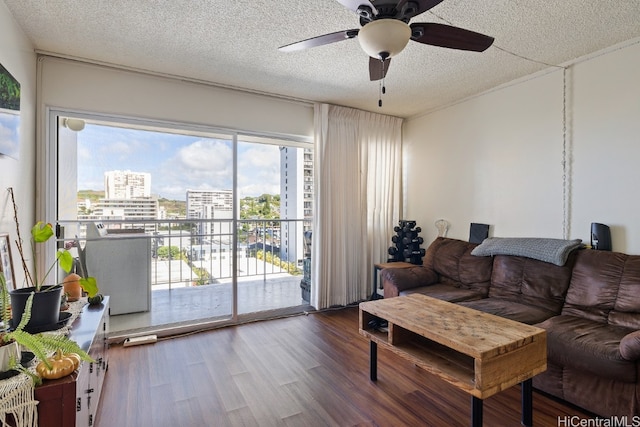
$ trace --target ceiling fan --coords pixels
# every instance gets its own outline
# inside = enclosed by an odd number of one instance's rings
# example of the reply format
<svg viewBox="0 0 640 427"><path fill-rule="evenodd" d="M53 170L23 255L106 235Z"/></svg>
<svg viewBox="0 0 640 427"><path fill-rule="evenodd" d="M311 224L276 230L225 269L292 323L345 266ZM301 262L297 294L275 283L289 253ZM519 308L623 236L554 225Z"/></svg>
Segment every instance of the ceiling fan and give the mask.
<svg viewBox="0 0 640 427"><path fill-rule="evenodd" d="M494 38L486 35L457 27L436 23L409 23L410 19L438 5L444 0L336 0L359 16L361 28L345 30L310 38L280 47L279 50L286 52L307 49L357 37L363 50L370 56L369 65L370 78L372 81L384 79L388 70L391 58L401 52L410 40L425 44L453 49L482 52L492 45Z"/></svg>

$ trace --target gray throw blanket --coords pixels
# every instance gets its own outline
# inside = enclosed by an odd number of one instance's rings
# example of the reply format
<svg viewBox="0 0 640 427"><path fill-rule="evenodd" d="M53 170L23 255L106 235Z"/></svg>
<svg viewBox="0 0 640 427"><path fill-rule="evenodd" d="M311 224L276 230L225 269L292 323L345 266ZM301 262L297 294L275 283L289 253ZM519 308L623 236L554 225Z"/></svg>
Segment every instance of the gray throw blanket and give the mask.
<svg viewBox="0 0 640 427"><path fill-rule="evenodd" d="M500 238L494 237L485 239L481 244L472 250L471 254L477 256L509 255L526 257L554 264L560 266L564 265L570 253L583 245L581 239L567 240L562 239L540 238Z"/></svg>

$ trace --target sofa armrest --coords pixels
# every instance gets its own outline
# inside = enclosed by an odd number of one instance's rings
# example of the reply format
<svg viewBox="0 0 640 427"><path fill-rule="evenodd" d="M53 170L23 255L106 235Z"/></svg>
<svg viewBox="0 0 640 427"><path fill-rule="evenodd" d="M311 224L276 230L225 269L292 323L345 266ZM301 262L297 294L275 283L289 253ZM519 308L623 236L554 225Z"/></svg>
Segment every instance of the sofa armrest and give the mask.
<svg viewBox="0 0 640 427"><path fill-rule="evenodd" d="M629 333L620 340L619 350L623 358L630 361L634 361L640 359L640 330Z"/></svg>
<svg viewBox="0 0 640 427"><path fill-rule="evenodd" d="M430 269L420 266L396 269L392 268L388 269L384 269L380 272L384 291L384 297L386 298L398 296L402 290L425 286L437 283L439 279L437 273Z"/></svg>

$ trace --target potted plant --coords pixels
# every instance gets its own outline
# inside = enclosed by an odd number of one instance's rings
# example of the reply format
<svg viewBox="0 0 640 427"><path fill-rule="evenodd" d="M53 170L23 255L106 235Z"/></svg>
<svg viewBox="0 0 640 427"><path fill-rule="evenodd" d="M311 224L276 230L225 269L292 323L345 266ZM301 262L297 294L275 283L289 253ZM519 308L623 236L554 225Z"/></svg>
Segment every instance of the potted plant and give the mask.
<svg viewBox="0 0 640 427"><path fill-rule="evenodd" d="M71 270L63 280L63 290L69 302L77 301L82 296L82 292L86 289L93 286L92 284L95 280L89 275L86 263L86 249L81 246L80 242L77 237L64 247L68 249L72 247L76 248L79 256L73 260ZM91 303L93 297L98 296L97 292L95 295L89 295L89 303Z"/></svg>
<svg viewBox="0 0 640 427"><path fill-rule="evenodd" d="M4 365L0 366L0 372L4 372L10 369L15 369L28 374L38 383L40 378L20 367L21 355L20 347L29 351L42 362L46 369L53 370L52 359L48 357L50 353L56 351L60 353L77 355L80 359L92 362L93 360L76 342L63 335L43 334L31 334L25 330L31 315L32 304L35 293L31 294L28 298L20 321L14 329L9 328L11 318L9 302L9 292L6 286L6 280L4 273L0 272L0 300L2 324L0 331L0 358L6 361Z"/></svg>
<svg viewBox="0 0 640 427"><path fill-rule="evenodd" d="M55 260L41 278L34 265L34 275L30 273L25 257L17 214L17 208L13 195L13 189L9 188L14 210L14 221L16 225L17 235L16 245L20 256L27 286L10 291L10 295L12 311L12 324L17 325L21 320L27 301L31 294L34 294L32 311L28 322L25 326L26 330L31 332L43 330L42 328L56 328L60 318L60 302L62 290L62 284L45 285L48 276L58 265L68 274L73 266L74 258L66 248L57 249ZM43 244L55 235L52 225L39 220L31 229L31 250L35 254L36 244ZM96 279L92 277L84 277L79 280L80 285L90 297L94 296L98 291Z"/></svg>

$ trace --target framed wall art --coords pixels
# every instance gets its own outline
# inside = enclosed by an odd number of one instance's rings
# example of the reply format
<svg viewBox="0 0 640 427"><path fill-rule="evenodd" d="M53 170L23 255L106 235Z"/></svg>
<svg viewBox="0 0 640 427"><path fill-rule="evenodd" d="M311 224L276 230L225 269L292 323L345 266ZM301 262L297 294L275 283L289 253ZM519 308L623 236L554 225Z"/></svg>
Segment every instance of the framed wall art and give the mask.
<svg viewBox="0 0 640 427"><path fill-rule="evenodd" d="M19 159L20 139L19 131L20 125L20 84L0 63L0 156L4 155L15 159Z"/></svg>
<svg viewBox="0 0 640 427"><path fill-rule="evenodd" d="M9 233L0 233L0 271L3 272L7 283L7 289L10 290L16 288L15 278L12 260Z"/></svg>

